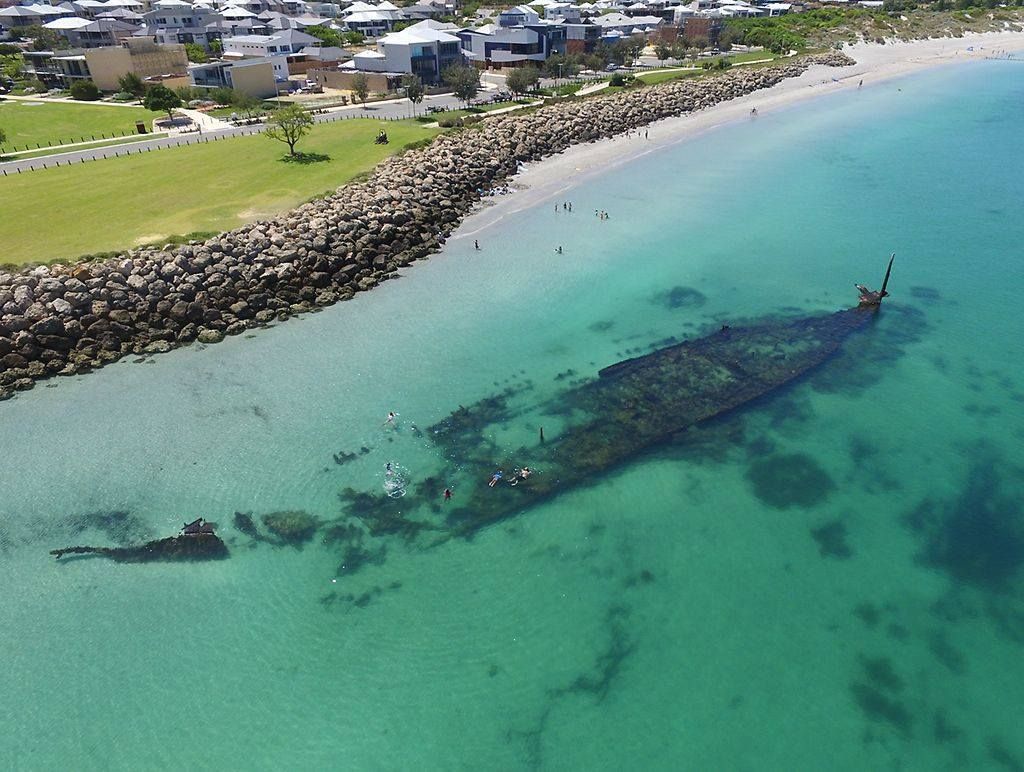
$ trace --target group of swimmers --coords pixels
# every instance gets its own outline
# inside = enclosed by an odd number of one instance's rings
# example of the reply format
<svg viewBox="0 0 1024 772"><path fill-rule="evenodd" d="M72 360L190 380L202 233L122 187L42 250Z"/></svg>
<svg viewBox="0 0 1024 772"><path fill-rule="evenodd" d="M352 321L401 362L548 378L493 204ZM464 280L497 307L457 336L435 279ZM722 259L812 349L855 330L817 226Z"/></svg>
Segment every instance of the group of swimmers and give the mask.
<svg viewBox="0 0 1024 772"><path fill-rule="evenodd" d="M595 210L595 216L602 220L606 220L610 218L609 214L603 210Z"/></svg>
<svg viewBox="0 0 1024 772"><path fill-rule="evenodd" d="M566 211L571 213L573 211L573 207L572 202L564 201L561 205L561 210ZM559 203L554 203L554 209L556 213L560 210Z"/></svg>
<svg viewBox="0 0 1024 772"><path fill-rule="evenodd" d="M532 475L533 471L528 467L523 467L517 470L509 481L510 485L514 486L525 480ZM491 477L488 482L488 486L493 488L504 478L504 474L502 470L497 470Z"/></svg>
<svg viewBox="0 0 1024 772"><path fill-rule="evenodd" d="M525 466L517 469L509 480L510 485L515 486L529 478L534 473L530 467ZM392 462L387 462L385 466L385 476L386 480L385 487L388 487L389 482L399 477L398 470ZM389 411L381 427L397 427L397 419L399 414L393 411ZM502 470L498 470L489 478L488 487L496 487L498 483L504 479L504 474ZM445 502L450 501L453 495L451 488L447 486L443 492L443 498ZM557 250L559 254L563 253L560 245ZM404 494L404 487L402 493Z"/></svg>

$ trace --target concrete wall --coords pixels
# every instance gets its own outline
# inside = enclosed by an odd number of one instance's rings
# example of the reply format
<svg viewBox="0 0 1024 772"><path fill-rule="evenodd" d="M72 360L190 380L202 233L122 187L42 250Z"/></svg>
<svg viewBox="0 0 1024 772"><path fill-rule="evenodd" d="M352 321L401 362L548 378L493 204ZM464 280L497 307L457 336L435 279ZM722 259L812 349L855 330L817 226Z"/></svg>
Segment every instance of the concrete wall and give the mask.
<svg viewBox="0 0 1024 772"><path fill-rule="evenodd" d="M254 65L232 66L229 71L232 87L238 91L257 98L269 98L277 95L277 89L272 65L268 62Z"/></svg>
<svg viewBox="0 0 1024 772"><path fill-rule="evenodd" d="M184 73L187 71L187 59L183 45L159 46L147 40L139 42L149 45L139 45L133 40L131 47L115 46L85 50L85 56L92 79L102 91L118 91L118 78L132 71L141 78Z"/></svg>
<svg viewBox="0 0 1024 772"><path fill-rule="evenodd" d="M334 70L310 70L307 74L307 78L316 82L323 87L344 90L351 90L352 80L357 73ZM377 73L363 72L367 80L368 88L371 93L386 93L388 89L388 78L385 74Z"/></svg>
<svg viewBox="0 0 1024 772"><path fill-rule="evenodd" d="M103 91L118 91L118 79L132 70L131 54L127 48L119 47L105 47L103 48L89 49L84 53L90 74L95 84Z"/></svg>

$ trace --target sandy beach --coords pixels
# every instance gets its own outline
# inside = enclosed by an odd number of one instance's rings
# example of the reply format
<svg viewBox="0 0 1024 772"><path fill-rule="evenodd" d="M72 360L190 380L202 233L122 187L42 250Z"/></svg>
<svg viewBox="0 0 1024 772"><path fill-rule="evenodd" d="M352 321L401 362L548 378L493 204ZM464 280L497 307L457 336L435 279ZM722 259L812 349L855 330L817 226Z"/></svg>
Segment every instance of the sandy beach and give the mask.
<svg viewBox="0 0 1024 772"><path fill-rule="evenodd" d="M842 51L856 60L856 64L842 68L814 66L801 76L786 80L773 87L697 112L657 122L651 125L647 136L617 137L573 147L559 155L525 166L512 182L513 192L496 199L468 217L451 238L470 238L507 215L548 199L557 198L592 174L623 164L661 148L687 141L708 131L742 120L751 120L750 111L756 108L759 115L788 108L798 103L844 89L869 88L882 82L940 66L981 59L989 59L1024 50L1024 32L1009 31L965 35L961 38L945 38L880 44L862 43L845 47Z"/></svg>

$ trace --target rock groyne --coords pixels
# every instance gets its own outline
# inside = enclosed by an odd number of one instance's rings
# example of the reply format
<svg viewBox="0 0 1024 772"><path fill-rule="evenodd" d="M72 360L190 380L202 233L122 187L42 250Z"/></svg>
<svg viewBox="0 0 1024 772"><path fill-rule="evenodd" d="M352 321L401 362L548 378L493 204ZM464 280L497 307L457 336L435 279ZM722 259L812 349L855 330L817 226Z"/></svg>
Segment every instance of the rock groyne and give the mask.
<svg viewBox="0 0 1024 772"><path fill-rule="evenodd" d="M257 222L204 241L161 250L143 249L100 261L43 266L16 273L0 273L0 400L49 376L81 374L130 354L161 353L196 341L208 343L346 299L395 275L399 268L436 251L480 199L481 193L515 175L520 164L554 155L573 145L598 140L764 89L805 72L810 65L847 66L854 62L842 53L832 52L759 69L732 70L715 77L670 82L602 97L553 104L526 115L495 116L461 132L440 136L426 148L411 150L382 162L367 181L347 185L331 196L301 206L275 219Z"/></svg>

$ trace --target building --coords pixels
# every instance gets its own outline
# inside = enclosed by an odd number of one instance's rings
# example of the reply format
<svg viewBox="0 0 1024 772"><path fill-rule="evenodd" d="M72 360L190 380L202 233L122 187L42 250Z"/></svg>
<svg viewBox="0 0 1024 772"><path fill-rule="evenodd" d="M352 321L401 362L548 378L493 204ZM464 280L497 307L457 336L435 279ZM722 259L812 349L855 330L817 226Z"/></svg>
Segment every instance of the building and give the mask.
<svg viewBox="0 0 1024 772"><path fill-rule="evenodd" d="M62 34L74 48L87 48L118 47L122 42L132 37L140 28L136 25L112 19L98 18L86 25L64 30Z"/></svg>
<svg viewBox="0 0 1024 772"><path fill-rule="evenodd" d="M343 68L367 72L402 74L415 74L425 83L435 83L440 80L442 72L449 66L463 62L460 38L453 34L455 29L454 25L425 20L401 31L383 36L376 42L376 50L357 53Z"/></svg>
<svg viewBox="0 0 1024 772"><path fill-rule="evenodd" d="M498 25L490 24L477 28L462 30L457 33L463 44L463 54L469 62L481 68L492 67L520 66L531 63L540 64L554 54L563 54L566 50L567 26L563 24L541 21L537 13L527 6L519 6L500 13Z"/></svg>
<svg viewBox="0 0 1024 772"><path fill-rule="evenodd" d="M271 35L246 35L234 37L227 37L222 40L224 58L282 56L301 52L305 46L319 45L319 39L295 29L286 29Z"/></svg>
<svg viewBox="0 0 1024 772"><path fill-rule="evenodd" d="M52 52L25 52L26 72L49 85L69 86L76 80L92 80L101 90L110 92L119 91L118 79L131 72L143 79L185 82L188 64L184 49L181 45L165 46L157 44L147 38L128 38L119 46L68 50L57 55Z"/></svg>
<svg viewBox="0 0 1024 772"><path fill-rule="evenodd" d="M278 94L278 80L275 68L275 57L265 57L228 61L221 61L189 66L189 75L191 83L194 87L210 89L224 87L261 99L273 97ZM276 63L280 67L280 57Z"/></svg>

